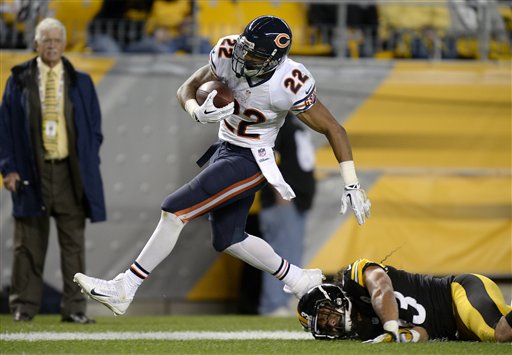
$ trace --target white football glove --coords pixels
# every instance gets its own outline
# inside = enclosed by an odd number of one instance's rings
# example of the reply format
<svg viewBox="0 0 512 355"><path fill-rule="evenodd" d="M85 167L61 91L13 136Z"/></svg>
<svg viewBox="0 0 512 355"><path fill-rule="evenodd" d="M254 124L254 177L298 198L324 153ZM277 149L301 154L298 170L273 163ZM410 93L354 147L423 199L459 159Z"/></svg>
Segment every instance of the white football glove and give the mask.
<svg viewBox="0 0 512 355"><path fill-rule="evenodd" d="M340 213L345 214L348 208L349 204L352 208L356 217L358 224L361 225L365 223L365 217L368 218L370 217L370 211L371 203L367 196L365 191L360 188L360 183L345 186L341 199L341 206Z"/></svg>
<svg viewBox="0 0 512 355"><path fill-rule="evenodd" d="M194 116L197 121L201 123L216 123L230 116L234 111L234 102L231 103L221 108L217 108L213 103L213 98L217 95L217 91L213 90L208 96L202 105L197 107L194 111Z"/></svg>

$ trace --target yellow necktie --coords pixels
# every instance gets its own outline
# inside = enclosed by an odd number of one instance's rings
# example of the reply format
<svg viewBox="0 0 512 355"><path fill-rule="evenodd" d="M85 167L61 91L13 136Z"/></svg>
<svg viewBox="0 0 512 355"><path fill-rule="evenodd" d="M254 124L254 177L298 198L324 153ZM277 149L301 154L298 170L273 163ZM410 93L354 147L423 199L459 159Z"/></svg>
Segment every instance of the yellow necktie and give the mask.
<svg viewBox="0 0 512 355"><path fill-rule="evenodd" d="M46 153L45 156L48 158L54 158L57 154L57 147L58 115L57 106L56 83L56 74L51 69L47 75L45 91L45 97L43 113L43 142Z"/></svg>

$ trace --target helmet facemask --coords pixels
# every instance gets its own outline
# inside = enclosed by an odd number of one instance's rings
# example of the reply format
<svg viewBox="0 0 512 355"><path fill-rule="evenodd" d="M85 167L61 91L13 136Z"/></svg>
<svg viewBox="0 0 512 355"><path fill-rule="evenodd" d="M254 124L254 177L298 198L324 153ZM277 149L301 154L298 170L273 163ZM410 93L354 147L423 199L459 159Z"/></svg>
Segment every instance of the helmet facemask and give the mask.
<svg viewBox="0 0 512 355"><path fill-rule="evenodd" d="M323 284L313 288L300 299L298 305L298 315L299 321L306 331L310 331L316 339L344 339L353 338L356 336L352 322L352 304L350 300L338 286L331 284Z"/></svg>
<svg viewBox="0 0 512 355"><path fill-rule="evenodd" d="M348 299L344 299L347 301L337 307L332 300L326 300L318 304L316 314L312 321L311 328L313 334L316 338L321 337L325 337L330 339L341 338L349 338L352 334L352 323L350 315L351 311L351 303Z"/></svg>
<svg viewBox="0 0 512 355"><path fill-rule="evenodd" d="M243 76L251 78L263 75L272 71L278 66L283 59L282 57L275 59L278 50L274 49L270 55L268 53L260 52L255 48L255 44L251 42L242 34L238 39L233 51L232 64L232 69L238 78Z"/></svg>
<svg viewBox="0 0 512 355"><path fill-rule="evenodd" d="M330 339L341 338L350 338L353 336L351 315L352 305L348 298L343 298L345 299L326 300L319 302L316 307L316 311L311 323L311 330L315 338L326 338Z"/></svg>

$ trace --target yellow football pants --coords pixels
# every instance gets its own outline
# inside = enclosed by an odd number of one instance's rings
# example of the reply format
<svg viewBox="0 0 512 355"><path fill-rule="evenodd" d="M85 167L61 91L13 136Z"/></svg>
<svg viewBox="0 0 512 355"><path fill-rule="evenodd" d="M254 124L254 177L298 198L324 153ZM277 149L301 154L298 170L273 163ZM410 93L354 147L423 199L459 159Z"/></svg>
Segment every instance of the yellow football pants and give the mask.
<svg viewBox="0 0 512 355"><path fill-rule="evenodd" d="M453 301L454 312L460 339L463 340L495 342L495 327L500 318L512 310L512 306L508 305L505 301L501 291L497 285L491 280L484 276L476 274L464 274L456 276L451 285L451 290Z"/></svg>

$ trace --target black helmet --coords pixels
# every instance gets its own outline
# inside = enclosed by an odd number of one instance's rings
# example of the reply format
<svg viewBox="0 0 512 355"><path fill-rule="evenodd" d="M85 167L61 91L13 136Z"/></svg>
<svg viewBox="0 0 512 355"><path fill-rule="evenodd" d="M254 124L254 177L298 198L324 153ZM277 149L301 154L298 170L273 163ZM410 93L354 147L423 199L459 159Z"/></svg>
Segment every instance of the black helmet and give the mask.
<svg viewBox="0 0 512 355"><path fill-rule="evenodd" d="M290 51L292 40L292 34L290 29L286 22L278 17L270 16L261 16L250 22L238 38L234 50L232 60L232 68L237 77L245 76L248 77L255 77L269 72L275 69L283 60Z"/></svg>
<svg viewBox="0 0 512 355"><path fill-rule="evenodd" d="M332 284L321 284L309 290L299 301L297 310L299 320L305 331L311 332L316 339L325 339L348 338L356 336L352 329L352 322L351 317L352 303L345 295L341 288ZM335 320L336 324L325 328L325 323L331 319Z"/></svg>

